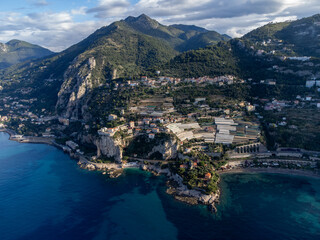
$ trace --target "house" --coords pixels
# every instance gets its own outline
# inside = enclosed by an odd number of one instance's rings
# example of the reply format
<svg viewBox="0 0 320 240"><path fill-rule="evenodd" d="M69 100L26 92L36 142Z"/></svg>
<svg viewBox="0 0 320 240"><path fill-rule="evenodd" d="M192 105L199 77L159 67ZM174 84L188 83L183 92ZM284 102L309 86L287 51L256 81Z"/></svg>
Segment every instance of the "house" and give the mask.
<svg viewBox="0 0 320 240"><path fill-rule="evenodd" d="M156 128L158 126L154 123L151 123L150 126L152 128Z"/></svg>
<svg viewBox="0 0 320 240"><path fill-rule="evenodd" d="M251 105L247 105L249 106L246 106L246 108L248 112L255 111L255 106Z"/></svg>
<svg viewBox="0 0 320 240"><path fill-rule="evenodd" d="M143 120L144 124L149 125L151 120L153 119L148 118L144 118Z"/></svg>
<svg viewBox="0 0 320 240"><path fill-rule="evenodd" d="M135 122L134 121L130 121L129 123L129 127L134 128L135 126Z"/></svg>
<svg viewBox="0 0 320 240"><path fill-rule="evenodd" d="M205 174L205 179L207 179L207 180L212 178L211 172L210 174L209 172Z"/></svg>
<svg viewBox="0 0 320 240"><path fill-rule="evenodd" d="M266 82L265 83L268 85L276 85L276 80L272 79L268 79L264 81Z"/></svg>
<svg viewBox="0 0 320 240"><path fill-rule="evenodd" d="M148 135L149 139L154 139L155 138L155 134L151 133Z"/></svg>
<svg viewBox="0 0 320 240"><path fill-rule="evenodd" d="M182 164L178 167L186 169L187 168L189 167L185 164Z"/></svg>
<svg viewBox="0 0 320 240"><path fill-rule="evenodd" d="M117 115L113 114L110 114L108 118L108 121L113 121L117 119Z"/></svg>
<svg viewBox="0 0 320 240"><path fill-rule="evenodd" d="M152 131L154 133L159 133L159 128L153 128Z"/></svg>
<svg viewBox="0 0 320 240"><path fill-rule="evenodd" d="M59 122L65 126L69 126L69 119L63 118L59 118L59 120L58 118Z"/></svg>
<svg viewBox="0 0 320 240"><path fill-rule="evenodd" d="M284 121L281 122L277 124L280 126L286 126L288 124Z"/></svg>

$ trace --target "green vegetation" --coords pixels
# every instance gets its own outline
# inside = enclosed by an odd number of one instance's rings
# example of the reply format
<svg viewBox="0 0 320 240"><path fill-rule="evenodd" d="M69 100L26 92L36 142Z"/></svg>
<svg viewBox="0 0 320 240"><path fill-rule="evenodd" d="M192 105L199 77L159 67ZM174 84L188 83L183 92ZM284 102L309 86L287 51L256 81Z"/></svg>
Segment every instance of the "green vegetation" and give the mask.
<svg viewBox="0 0 320 240"><path fill-rule="evenodd" d="M0 69L3 69L11 66L12 65L26 61L44 57L52 54L54 53L49 50L44 48L37 45L35 45L22 41L16 40L12 40L4 44L0 43Z"/></svg>
<svg viewBox="0 0 320 240"><path fill-rule="evenodd" d="M240 71L238 63L238 59L233 54L232 50L230 51L231 46L230 43L221 42L216 45L212 46L202 49L189 51L181 54L176 57L168 63L162 67L164 72L173 76L186 77L213 76L228 74L232 74L237 75Z"/></svg>
<svg viewBox="0 0 320 240"><path fill-rule="evenodd" d="M253 42L259 42L266 41L270 40L279 42L278 47L273 45L273 49L281 49L286 48L287 55L312 56L316 57L320 57L320 50L319 52L320 42L316 36L320 33L320 28L316 25L320 20L320 14L316 14L316 15L291 22L273 23L268 24L253 31L245 35L243 38L249 40ZM267 47L262 47L262 49L267 49Z"/></svg>
<svg viewBox="0 0 320 240"><path fill-rule="evenodd" d="M124 149L124 155L129 156L135 156L141 158L147 158L147 154L151 152L153 148L154 147L163 143L170 140L171 136L167 134L163 133L160 133L156 134L154 139L150 139L147 134L140 135L134 138L130 143L127 148ZM152 157L161 157L162 159L162 155L157 154Z"/></svg>
<svg viewBox="0 0 320 240"><path fill-rule="evenodd" d="M265 122L274 123L278 123L282 121L285 116L286 122L286 126L278 126L277 128L271 127L266 127L266 136L268 136L267 141L269 138L269 145L273 145L275 143L279 144L282 147L292 147L305 149L309 150L320 151L320 122L319 124L320 115L319 111L316 109L308 107L310 108L301 108L297 109L293 108L285 108L280 112L275 112L267 111L263 112Z"/></svg>
<svg viewBox="0 0 320 240"><path fill-rule="evenodd" d="M218 189L218 183L220 178L218 174L214 170L214 166L213 162L203 160L199 160L199 163L195 166L193 166L194 162L187 159L183 160L175 161L174 163L170 163L169 166L170 170L174 173L176 173L183 178L183 183L189 187L187 188L203 191L207 194L216 193Z"/></svg>

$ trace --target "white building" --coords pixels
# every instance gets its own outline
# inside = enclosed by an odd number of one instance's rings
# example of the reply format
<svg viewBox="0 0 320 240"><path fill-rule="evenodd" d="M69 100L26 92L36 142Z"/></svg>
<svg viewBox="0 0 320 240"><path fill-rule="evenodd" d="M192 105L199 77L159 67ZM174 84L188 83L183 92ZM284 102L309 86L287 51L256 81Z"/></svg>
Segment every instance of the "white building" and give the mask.
<svg viewBox="0 0 320 240"><path fill-rule="evenodd" d="M67 140L66 145L72 149L72 150L76 150L79 146L78 144L72 141L68 141Z"/></svg>
<svg viewBox="0 0 320 240"><path fill-rule="evenodd" d="M316 78L312 78L312 79L306 81L306 87L310 88L314 86L316 86L320 87L320 80L316 80Z"/></svg>

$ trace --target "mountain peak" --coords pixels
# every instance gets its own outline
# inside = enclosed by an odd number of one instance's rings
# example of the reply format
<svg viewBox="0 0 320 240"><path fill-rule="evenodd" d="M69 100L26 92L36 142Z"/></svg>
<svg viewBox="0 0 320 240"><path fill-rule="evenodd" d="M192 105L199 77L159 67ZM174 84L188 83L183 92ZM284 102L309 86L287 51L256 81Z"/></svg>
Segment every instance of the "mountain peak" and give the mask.
<svg viewBox="0 0 320 240"><path fill-rule="evenodd" d="M156 29L160 24L155 20L151 18L145 14L141 14L140 16L136 17L128 16L125 20L126 23L131 24L139 25L144 28L149 29Z"/></svg>
<svg viewBox="0 0 320 240"><path fill-rule="evenodd" d="M154 20L152 19L148 16L145 14L141 14L141 15L137 17L137 19L150 20Z"/></svg>
<svg viewBox="0 0 320 240"><path fill-rule="evenodd" d="M142 14L137 17L129 16L124 20L127 22L131 22L141 20L151 21L154 19L152 19L148 16L146 14Z"/></svg>

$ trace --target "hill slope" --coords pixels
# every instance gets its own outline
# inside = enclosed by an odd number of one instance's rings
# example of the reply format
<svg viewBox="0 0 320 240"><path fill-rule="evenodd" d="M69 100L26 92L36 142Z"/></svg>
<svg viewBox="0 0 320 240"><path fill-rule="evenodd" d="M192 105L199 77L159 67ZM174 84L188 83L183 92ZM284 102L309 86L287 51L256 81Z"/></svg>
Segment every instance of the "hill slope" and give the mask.
<svg viewBox="0 0 320 240"><path fill-rule="evenodd" d="M291 22L271 23L252 31L244 36L243 39L248 40L252 42L256 42L260 43L259 47L262 49L275 50L283 54L290 56L307 56L320 57L320 14L316 15Z"/></svg>
<svg viewBox="0 0 320 240"><path fill-rule="evenodd" d="M210 31L192 26L182 26L176 27L163 25L143 14L138 17L130 17L101 28L79 43L52 57L43 60L25 64L6 70L3 75L10 79L16 80L17 84L11 84L12 90L18 87L32 87L32 95L40 99L46 99L50 98L50 101L42 101L52 107L56 102L56 111L60 114L77 119L82 118L92 90L116 78L135 78L145 74L148 70L153 69L152 72L164 63L179 54L179 47L196 37L202 34L209 34L207 38L196 46L189 44L190 48L201 47L215 43L220 35L222 40L226 37L214 32L212 36ZM45 104L40 104L43 108Z"/></svg>
<svg viewBox="0 0 320 240"><path fill-rule="evenodd" d="M0 42L0 69L3 69L11 66L12 65L23 62L29 60L40 58L53 54L54 53L49 50L44 48L37 45L34 45L23 41L17 40L12 40L4 44Z"/></svg>
<svg viewBox="0 0 320 240"><path fill-rule="evenodd" d="M301 85L305 84L305 79L313 75L319 75L319 69L312 67L318 65L320 54L320 14L310 17L291 22L271 23L254 30L239 39L235 39L202 49L186 52L176 57L167 64L163 66L163 70L172 75L184 77L215 76L221 74L234 74L244 78L253 78L259 81L262 79L277 79L279 83L284 83L292 85ZM302 68L301 61L283 61L284 57L292 57L307 56L312 57L312 63L305 63ZM273 70L273 66L280 70ZM207 32L202 34L209 34Z"/></svg>

